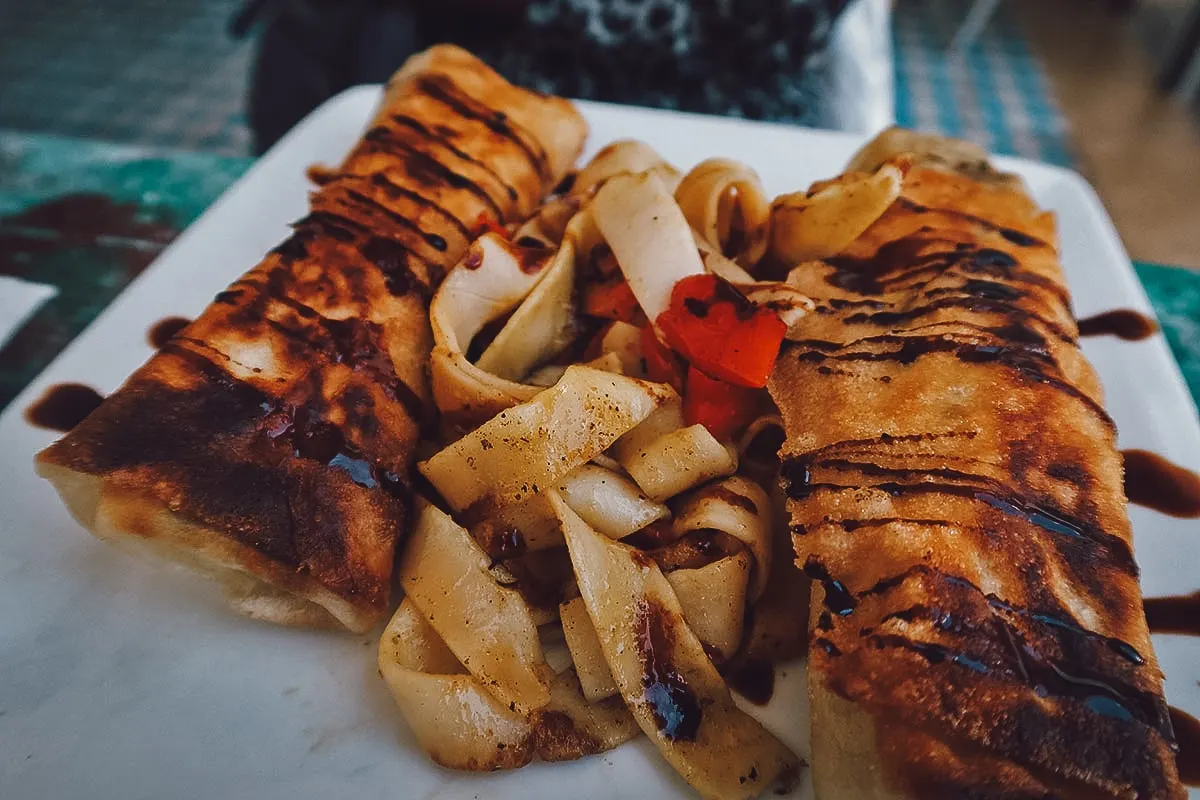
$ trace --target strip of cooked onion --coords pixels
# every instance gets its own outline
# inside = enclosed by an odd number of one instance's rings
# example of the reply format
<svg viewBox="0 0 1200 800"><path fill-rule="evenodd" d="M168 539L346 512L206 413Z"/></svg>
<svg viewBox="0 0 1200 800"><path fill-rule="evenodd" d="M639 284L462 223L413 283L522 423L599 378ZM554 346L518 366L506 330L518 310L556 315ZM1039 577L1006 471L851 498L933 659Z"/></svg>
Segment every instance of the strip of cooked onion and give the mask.
<svg viewBox="0 0 1200 800"><path fill-rule="evenodd" d="M437 507L423 502L398 570L400 583L408 597L467 670L490 690L503 704L524 715L545 705L549 699L549 674L544 662L536 626L521 593L498 585L488 571L492 561L466 531Z"/></svg>
<svg viewBox="0 0 1200 800"><path fill-rule="evenodd" d="M533 729L524 715L509 710L508 705L489 693L475 677L466 673L451 652L410 599L406 597L387 626L380 641L378 656L379 670L402 713L421 745L435 762L447 768L470 770L510 769L522 766L531 760L534 750Z"/></svg>
<svg viewBox="0 0 1200 800"><path fill-rule="evenodd" d="M543 276L526 296L476 362L477 368L500 378L518 382L536 365L558 354L568 345L573 337L575 312L573 299L575 278L575 251L572 239L567 236L551 259L550 266L543 271ZM550 258L550 251L545 249L545 257Z"/></svg>
<svg viewBox="0 0 1200 800"><path fill-rule="evenodd" d="M777 197L772 205L770 250L776 258L789 265L833 256L842 251L880 217L899 196L910 162L902 156L883 164L874 173L849 173L823 184L815 191L794 193Z"/></svg>
<svg viewBox="0 0 1200 800"><path fill-rule="evenodd" d="M654 173L618 175L609 179L595 196L591 205L593 219L615 256L634 296L649 319L653 320L668 307L673 286L682 278L705 272L687 221L667 189Z"/></svg>
<svg viewBox="0 0 1200 800"><path fill-rule="evenodd" d="M641 329L629 323L621 321L613 321L601 337L600 347L602 353L615 355L620 361L623 373L633 377L646 378L641 339Z"/></svg>
<svg viewBox="0 0 1200 800"><path fill-rule="evenodd" d="M714 661L722 661L733 655L741 644L746 611L747 589L751 572L751 558L746 552L740 552L695 569L676 569L665 574L677 597L688 626L700 641L707 646Z"/></svg>
<svg viewBox="0 0 1200 800"><path fill-rule="evenodd" d="M577 597L559 606L559 615L565 640L573 662L583 694L587 700L594 702L617 694L618 690L602 651L594 626L581 597Z"/></svg>
<svg viewBox="0 0 1200 800"><path fill-rule="evenodd" d="M709 480L734 474L738 468L735 452L718 442L703 425L697 424L671 431L640 447L633 443L618 442L615 452L618 461L650 499L661 502Z"/></svg>
<svg viewBox="0 0 1200 800"><path fill-rule="evenodd" d="M539 389L495 376L471 364L465 353L472 340L486 324L512 311L542 277L546 261L536 270L523 269L519 251L497 234L485 234L472 245L460 265L450 272L434 297L430 307L430 318L434 341L431 363L431 377L434 398L447 428L457 433L469 427L480 414L485 419L505 408L533 397ZM468 418L460 423L459 416Z"/></svg>
<svg viewBox="0 0 1200 800"><path fill-rule="evenodd" d="M752 598L756 600L763 594L772 564L772 533L770 499L767 494L757 483L740 476L734 476L702 488L684 500L672 524L676 531L682 533L698 530L718 530L741 541L748 549L753 557L753 581Z"/></svg>
<svg viewBox="0 0 1200 800"><path fill-rule="evenodd" d="M582 198L575 196L557 197L543 205L512 234L512 241L525 244L534 239L548 247L557 246L563 239L568 223L580 208Z"/></svg>
<svg viewBox="0 0 1200 800"><path fill-rule="evenodd" d="M697 247L706 270L732 284L739 285L751 285L755 284L755 278L744 268L722 254L694 231L694 235Z"/></svg>
<svg viewBox="0 0 1200 800"><path fill-rule="evenodd" d="M641 731L619 697L595 703L585 700L573 668L556 675L550 685L548 703L528 717L508 708L462 667L410 599L404 599L381 637L378 655L379 671L419 742L435 762L448 768L476 771L489 771L522 767L536 754L546 761L570 760L608 750L636 736Z"/></svg>
<svg viewBox="0 0 1200 800"><path fill-rule="evenodd" d="M770 207L757 174L743 163L729 159L713 158L702 162L687 173L675 191L675 199L693 229L712 247L745 268L753 267L767 251L769 235Z"/></svg>
<svg viewBox="0 0 1200 800"><path fill-rule="evenodd" d="M537 369L525 379L528 384L545 388L554 385L566 372L568 365L550 364ZM585 362L585 366L617 374L626 374L620 358L614 353L606 353L589 362Z"/></svg>
<svg viewBox="0 0 1200 800"><path fill-rule="evenodd" d="M790 330L794 326L816 306L809 296L790 284L782 282L764 282L747 285L738 285L738 289L754 304L770 309L775 312Z"/></svg>
<svg viewBox="0 0 1200 800"><path fill-rule="evenodd" d="M484 518L503 506L519 504L557 485L565 475L595 457L663 404L678 397L670 387L577 365L570 367L554 387L543 390L531 400L504 411L418 466L424 476L433 484L456 512L467 511L468 519Z"/></svg>
<svg viewBox="0 0 1200 800"><path fill-rule="evenodd" d="M679 602L670 584L651 559L636 550L593 531L559 496L550 497L563 527L582 596L614 678L636 721L670 764L705 797L732 800L757 797L766 787L794 781L801 761L759 723L736 706L724 682L704 652L702 644L684 622Z"/></svg>
<svg viewBox="0 0 1200 800"><path fill-rule="evenodd" d="M571 760L612 749L638 735L640 730L631 713L618 696L590 703L581 693L580 682L574 671L569 669L557 675L551 686L551 699L549 704L537 714L535 736L536 750L539 757L547 761Z"/></svg>
<svg viewBox="0 0 1200 800"><path fill-rule="evenodd" d="M652 147L638 140L618 140L602 148L576 176L571 192L574 196L584 194L599 187L607 180L617 175L637 174L653 172L668 190L673 190L680 180L680 174L677 169L663 159Z"/></svg>
<svg viewBox="0 0 1200 800"><path fill-rule="evenodd" d="M760 462L777 466L779 462L779 451L784 440L782 417L778 414L769 414L758 417L747 427L738 443L739 453L743 462Z"/></svg>
<svg viewBox="0 0 1200 800"><path fill-rule="evenodd" d="M558 488L564 499L589 525L613 539L619 539L629 535L660 519L670 516L670 511L665 505L651 500L630 480L610 470L591 464L585 464L572 472L561 481Z"/></svg>
<svg viewBox="0 0 1200 800"><path fill-rule="evenodd" d="M741 652L737 655L741 659L763 659L774 662L801 657L807 650L807 625L796 625L796 619L808 619L811 581L796 564L790 531L786 525L773 525L771 531L772 563L765 591L755 603L749 629L745 632ZM771 480L763 485L769 486L769 503L773 521L788 519L786 508L787 496L778 480Z"/></svg>

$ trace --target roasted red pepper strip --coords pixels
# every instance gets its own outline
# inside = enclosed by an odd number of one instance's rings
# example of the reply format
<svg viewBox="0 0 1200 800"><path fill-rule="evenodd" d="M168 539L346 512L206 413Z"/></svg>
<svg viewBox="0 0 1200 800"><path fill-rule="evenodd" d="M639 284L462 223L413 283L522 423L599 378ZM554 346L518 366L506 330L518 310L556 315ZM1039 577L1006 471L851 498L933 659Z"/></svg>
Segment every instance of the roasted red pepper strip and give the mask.
<svg viewBox="0 0 1200 800"><path fill-rule="evenodd" d="M717 440L730 440L756 417L762 399L760 391L732 384L712 378L693 365L688 371L683 398L683 416L687 424L703 424Z"/></svg>
<svg viewBox="0 0 1200 800"><path fill-rule="evenodd" d="M508 241L510 234L506 228L485 212L481 212L476 221L474 229L477 236L490 231L497 234Z"/></svg>
<svg viewBox="0 0 1200 800"><path fill-rule="evenodd" d="M669 308L660 314L656 323L666 342L686 359L713 377L742 387L761 388L765 385L776 359L787 328L774 311L756 306L719 278L708 274L690 276L679 281L674 287Z"/></svg>
<svg viewBox="0 0 1200 800"><path fill-rule="evenodd" d="M615 281L593 284L585 288L583 294L582 309L583 313L591 316L633 323L638 319L640 309L637 301L627 281L620 279Z"/></svg>
<svg viewBox="0 0 1200 800"><path fill-rule="evenodd" d="M678 358L671 350L661 343L650 325L646 325L642 330L641 341L647 376L650 380L669 384L678 391L682 391L683 383L684 369Z"/></svg>

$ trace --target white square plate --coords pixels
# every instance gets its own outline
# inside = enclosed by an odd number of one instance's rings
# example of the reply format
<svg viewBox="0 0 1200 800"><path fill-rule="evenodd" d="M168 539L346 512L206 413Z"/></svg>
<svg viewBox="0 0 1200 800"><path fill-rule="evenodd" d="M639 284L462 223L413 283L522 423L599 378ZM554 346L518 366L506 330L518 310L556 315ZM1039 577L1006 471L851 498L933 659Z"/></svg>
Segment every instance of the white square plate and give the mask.
<svg viewBox="0 0 1200 800"><path fill-rule="evenodd" d="M375 670L375 639L281 629L230 615L212 586L183 570L136 559L85 534L69 516L49 484L35 477L31 460L55 435L26 424L21 413L47 386L60 381L84 382L108 393L151 354L145 332L164 315L197 316L212 297L288 234L287 223L305 214L308 164L337 162L358 137L379 96L378 88L364 87L341 94L318 109L237 182L104 312L0 417L0 796L12 798L179 798L473 798L692 797L644 739L574 764L534 764L509 774L457 774L434 767L415 745ZM592 130L589 153L615 138L642 138L683 169L716 154L741 159L758 170L770 195L799 188L839 172L863 138L791 127L583 103ZM1088 338L1084 347L1108 387L1108 407L1120 426L1122 446L1150 449L1191 468L1200 468L1200 426L1189 394L1161 335L1140 343ZM1059 213L1064 260L1079 315L1120 307L1151 310L1110 222L1090 187L1072 172L1024 161L999 159L1001 165L1024 176L1041 204ZM1187 593L1199 588L1200 538L1194 524L1133 507L1136 547L1148 596ZM1159 635L1154 641L1165 672L1169 702L1200 716L1200 640ZM806 754L808 737L802 669L784 667L776 696L762 716L784 739Z"/></svg>

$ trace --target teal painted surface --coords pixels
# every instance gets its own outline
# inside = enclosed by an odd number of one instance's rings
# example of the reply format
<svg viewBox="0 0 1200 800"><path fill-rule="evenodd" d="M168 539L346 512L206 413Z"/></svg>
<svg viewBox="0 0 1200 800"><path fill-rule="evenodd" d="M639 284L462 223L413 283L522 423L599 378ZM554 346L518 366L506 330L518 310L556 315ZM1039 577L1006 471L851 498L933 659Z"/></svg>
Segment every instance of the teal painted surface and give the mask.
<svg viewBox="0 0 1200 800"><path fill-rule="evenodd" d="M1200 272L1168 266L1135 261L1135 269L1150 298L1162 326L1163 332L1187 382L1193 398L1200 406Z"/></svg>
<svg viewBox="0 0 1200 800"><path fill-rule="evenodd" d="M0 131L0 215L6 216L19 212L32 205L64 194L90 192L106 194L118 202L135 203L144 214L179 227L186 226L254 162L251 158L218 156L205 153L110 143L56 136Z"/></svg>
<svg viewBox="0 0 1200 800"><path fill-rule="evenodd" d="M164 247L250 166L252 159L111 144L51 136L0 132L0 274L56 287L57 291L0 349L0 410L6 405L145 268Z"/></svg>

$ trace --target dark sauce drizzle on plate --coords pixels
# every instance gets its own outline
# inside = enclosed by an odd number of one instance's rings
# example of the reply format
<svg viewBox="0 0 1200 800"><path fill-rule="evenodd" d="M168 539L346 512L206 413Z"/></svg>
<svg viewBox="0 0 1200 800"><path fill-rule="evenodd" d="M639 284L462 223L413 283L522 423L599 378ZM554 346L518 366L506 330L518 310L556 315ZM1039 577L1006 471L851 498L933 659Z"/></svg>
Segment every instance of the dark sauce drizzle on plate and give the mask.
<svg viewBox="0 0 1200 800"><path fill-rule="evenodd" d="M160 320L151 327L147 334L147 341L155 350L160 349L192 321L182 316L170 316ZM220 299L218 295L217 302Z"/></svg>
<svg viewBox="0 0 1200 800"><path fill-rule="evenodd" d="M76 383L61 383L49 387L38 400L25 411L25 418L30 424L43 428L64 433L69 432L101 404L105 398L91 387Z"/></svg>
<svg viewBox="0 0 1200 800"><path fill-rule="evenodd" d="M1115 309L1078 320L1079 335L1083 337L1090 336L1113 335L1127 341L1137 341L1146 339L1158 331L1158 325L1153 319L1133 309Z"/></svg>
<svg viewBox="0 0 1200 800"><path fill-rule="evenodd" d="M1178 634L1200 636L1200 591L1188 595L1148 598L1143 601L1148 625L1152 633Z"/></svg>
<svg viewBox="0 0 1200 800"><path fill-rule="evenodd" d="M1125 491L1130 502L1145 506L1165 514L1182 518L1200 518L1200 475L1176 464L1157 454L1137 449L1122 450L1125 468Z"/></svg>

